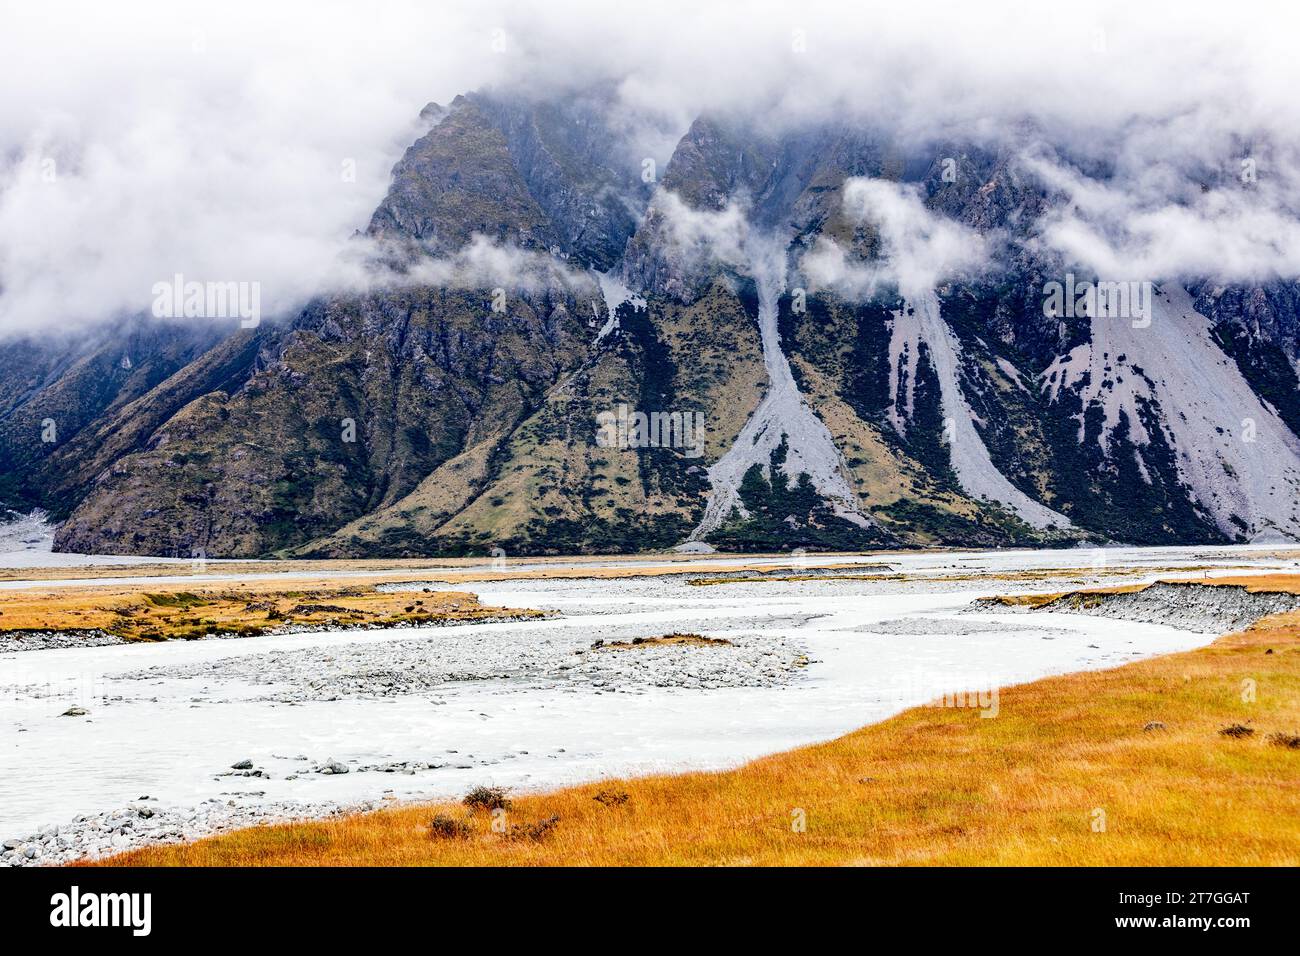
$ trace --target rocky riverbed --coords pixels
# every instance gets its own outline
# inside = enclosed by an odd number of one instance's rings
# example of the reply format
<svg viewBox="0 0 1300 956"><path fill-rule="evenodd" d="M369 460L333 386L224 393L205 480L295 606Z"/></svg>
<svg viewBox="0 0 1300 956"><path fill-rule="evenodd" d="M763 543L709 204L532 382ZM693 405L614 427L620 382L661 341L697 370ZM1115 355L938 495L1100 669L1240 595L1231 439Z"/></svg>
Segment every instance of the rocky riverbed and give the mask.
<svg viewBox="0 0 1300 956"><path fill-rule="evenodd" d="M506 639L485 639L478 625L408 629L402 638L386 631L383 641L359 639L322 646L280 648L281 639L251 639L241 644L258 646L258 653L220 654L183 664L167 663L115 672L93 700L58 711L56 719L68 726L110 721L121 707L150 709L186 692L191 709L253 703L298 706L422 696L437 707L457 701L457 688L489 687L494 695L521 693L639 696L665 690L694 693L740 688L774 688L801 678L811 660L803 643L757 628L766 621L744 617L727 621L726 636L695 643L655 644L659 631L645 624L589 623L581 628L515 627ZM421 755L381 753L371 758L276 754L209 767L207 776L219 793L193 806L175 806L150 797L8 838L0 849L0 863L15 866L53 864L119 852L152 843L190 840L229 829L368 808L374 800L303 801L268 798L268 788L351 774L353 778L438 779L438 771L491 773L532 756L526 748L479 747L428 749ZM10 686L11 694L36 699L60 699L64 690L57 681ZM535 756L558 761L571 751L581 757L580 748L551 747ZM789 624L804 623L811 615L790 615L779 618ZM22 733L33 732L27 721L15 729Z"/></svg>
<svg viewBox="0 0 1300 956"><path fill-rule="evenodd" d="M1220 634L1244 629L1262 618L1300 608L1300 595L1275 591L1250 591L1243 586L1228 584L1205 585L1196 583L1156 583L1137 591L1104 594L1068 593L1053 601L1030 608L1009 608L1013 610L1030 610L1036 613L1066 613L1090 615L1120 620L1167 624L1201 633ZM976 609L1003 608L996 600L987 600L976 603Z"/></svg>
<svg viewBox="0 0 1300 956"><path fill-rule="evenodd" d="M0 865L17 866L59 865L79 860L91 860L148 845L188 842L227 831L296 819L317 819L374 809L384 801L364 801L349 805L330 803L302 804L287 802L263 802L256 798L212 798L192 807L167 807L145 794L129 805L103 812L79 815L72 821L0 841Z"/></svg>
<svg viewBox="0 0 1300 956"><path fill-rule="evenodd" d="M37 651L67 649L83 649L89 647L100 647L121 645L129 642L120 637L101 631L91 632L25 631L16 633L9 633L0 638L0 655L14 653Z"/></svg>
<svg viewBox="0 0 1300 956"><path fill-rule="evenodd" d="M472 681L509 680L545 688L572 689L577 686L636 694L648 688L681 688L772 687L793 679L809 661L805 648L777 634L728 632L726 643L703 645L646 645L618 651L609 644L646 638L645 626L594 626L575 633L521 629L508 641L488 641L469 630L373 644L356 643L328 649L271 650L255 656L230 657L182 666L162 665L117 675L119 681L191 680L201 682L218 694L222 686L247 685L266 689L257 699L287 703L436 693L453 684ZM221 700L209 692L207 700Z"/></svg>

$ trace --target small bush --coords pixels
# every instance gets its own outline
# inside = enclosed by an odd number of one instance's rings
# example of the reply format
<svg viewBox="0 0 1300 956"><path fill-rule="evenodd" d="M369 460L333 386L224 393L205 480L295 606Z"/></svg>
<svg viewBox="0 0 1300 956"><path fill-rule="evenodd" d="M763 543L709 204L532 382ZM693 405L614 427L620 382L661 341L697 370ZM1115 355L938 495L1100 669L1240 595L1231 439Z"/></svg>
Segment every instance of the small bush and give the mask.
<svg viewBox="0 0 1300 956"><path fill-rule="evenodd" d="M479 786L470 791L463 799L463 804L473 810L479 810L490 811L500 809L509 810L512 802L506 797L506 788Z"/></svg>
<svg viewBox="0 0 1300 956"><path fill-rule="evenodd" d="M435 839L467 839L472 834L472 829L468 822L443 814L437 814L431 819L429 824L430 836Z"/></svg>
<svg viewBox="0 0 1300 956"><path fill-rule="evenodd" d="M1276 746L1294 750L1300 750L1300 735L1276 732L1269 735L1267 739L1270 744Z"/></svg>
<svg viewBox="0 0 1300 956"><path fill-rule="evenodd" d="M516 824L510 827L508 837L512 840L527 840L535 842L540 842L550 835L557 825L560 819L557 814L536 822L525 824Z"/></svg>
<svg viewBox="0 0 1300 956"><path fill-rule="evenodd" d="M145 593L146 600L151 604L157 607L172 607L187 608L205 603L202 599L190 592L177 592L173 593Z"/></svg>
<svg viewBox="0 0 1300 956"><path fill-rule="evenodd" d="M1240 724L1234 724L1219 730L1220 735L1236 739L1244 739L1253 736L1255 732L1253 728Z"/></svg>
<svg viewBox="0 0 1300 956"><path fill-rule="evenodd" d="M592 798L597 802L607 807L612 807L625 804L629 799L629 794L621 791L601 790Z"/></svg>

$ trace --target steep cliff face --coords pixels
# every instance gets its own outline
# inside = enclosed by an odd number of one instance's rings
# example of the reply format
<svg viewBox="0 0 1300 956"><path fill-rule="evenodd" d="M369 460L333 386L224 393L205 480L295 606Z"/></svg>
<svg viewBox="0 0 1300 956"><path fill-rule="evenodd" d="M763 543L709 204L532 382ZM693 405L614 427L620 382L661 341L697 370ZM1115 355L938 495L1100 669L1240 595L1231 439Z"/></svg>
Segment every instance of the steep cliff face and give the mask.
<svg viewBox="0 0 1300 956"><path fill-rule="evenodd" d="M1069 198L1040 174L1043 162L1072 162L1029 124L1021 141L918 141L844 124L775 130L729 116L701 116L683 133L666 167L648 168L608 89L547 103L476 92L424 111L429 130L403 156L366 232L404 279L366 293L318 299L289 321L238 331L144 322L89 343L10 343L0 348L0 505L47 508L63 520L55 544L64 550L192 555L371 555L610 552L679 547L761 550L1132 541L1141 543L1300 539L1300 293L1291 281L1241 287L1192 276L1152 276L1145 314L1116 316L1050 308L1046 291L1068 274L1095 280L1043 242L1044 226ZM1079 175L1105 182L1105 164L1079 162ZM49 418L59 423L55 442L32 441ZM480 269L467 248L492 260Z"/></svg>
<svg viewBox="0 0 1300 956"><path fill-rule="evenodd" d="M580 266L606 271L618 261L649 190L640 177L640 159L612 120L609 94L592 93L558 103L521 101L484 94L459 96L445 109L431 103L423 113L433 127L410 147L394 169L392 187L372 217L368 232L377 237L416 240L425 251L447 254L459 250L476 235L522 248L551 252Z"/></svg>
<svg viewBox="0 0 1300 956"><path fill-rule="evenodd" d="M588 362L594 316L606 309L595 274L574 270L607 263L635 227L629 199L618 192L597 145L606 135L596 103L524 106L473 95L424 112L432 126L395 167L392 189L373 216L368 233L399 253L402 268L457 253L478 236L500 249L552 253L562 262L541 279L498 269L493 286L446 288L419 285L313 303L294 322L234 336L186 371L165 416L149 415L143 406L118 425L141 433L129 444L110 437L78 451L96 479L56 536L59 548L100 552L259 554L306 543L403 500L440 469L493 449L546 404L548 391ZM402 552L411 548L399 534L382 548ZM416 535L419 549L452 545ZM160 408L159 395L151 395L147 409Z"/></svg>
<svg viewBox="0 0 1300 956"><path fill-rule="evenodd" d="M394 168L392 187L373 215L368 231L373 236L415 239L432 252L451 253L466 245L474 235L527 248L547 249L558 242L556 232L510 155L505 135L491 123L478 103L459 96L445 113L436 116L434 127L412 145Z"/></svg>
<svg viewBox="0 0 1300 956"><path fill-rule="evenodd" d="M0 502L11 508L43 507L59 519L74 506L97 471L93 459L109 439L119 451L130 448L132 433L146 422L135 413L144 405L153 408L156 422L177 411L184 402L175 397L171 379L193 377L192 366L210 361L209 352L220 344L225 329L139 318L82 336L22 338L0 344L0 474ZM200 389L208 391L217 383L207 378Z"/></svg>
<svg viewBox="0 0 1300 956"><path fill-rule="evenodd" d="M511 159L535 200L547 216L562 254L577 264L605 272L617 265L651 189L640 175L643 158L625 138L611 113L613 106L609 92L579 95L562 103L523 103L482 94L475 99L487 119L503 134Z"/></svg>
<svg viewBox="0 0 1300 956"><path fill-rule="evenodd" d="M592 341L586 354L561 376L535 411L481 438L438 467L407 494L296 552L304 555L486 553L497 547L511 553L609 552L672 547L684 539L700 518L707 500L706 467L734 437L763 395L764 379L755 320L730 284L720 280L696 303L652 313L632 302L622 302L613 315L618 325ZM640 441L623 423L640 411L672 409L684 426L681 443ZM602 418L613 426L612 441L601 441Z"/></svg>
<svg viewBox="0 0 1300 956"><path fill-rule="evenodd" d="M585 327L575 319L580 304L549 291L513 297L504 313L493 313L490 293L413 289L316 304L290 327L263 335L254 370L233 392L214 390L194 399L151 433L144 447L112 462L57 534L60 548L99 552L161 548L165 553L260 554L301 543L404 496L435 468L493 433L507 431L537 405L584 348Z"/></svg>

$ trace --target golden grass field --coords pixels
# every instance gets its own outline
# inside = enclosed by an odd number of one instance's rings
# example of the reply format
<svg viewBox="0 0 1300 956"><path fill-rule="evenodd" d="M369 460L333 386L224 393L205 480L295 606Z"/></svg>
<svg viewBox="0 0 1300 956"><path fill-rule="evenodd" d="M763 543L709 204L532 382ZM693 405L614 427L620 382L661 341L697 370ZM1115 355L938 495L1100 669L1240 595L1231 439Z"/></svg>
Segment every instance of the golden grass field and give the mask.
<svg viewBox="0 0 1300 956"><path fill-rule="evenodd" d="M212 632L253 636L293 625L316 626L392 626L400 624L455 623L491 617L528 617L541 612L482 606L472 593L445 591L383 593L364 583L295 582L291 584L243 583L206 584L201 582L184 586L96 586L29 588L0 592L0 642L10 635L34 631L103 632L129 640L157 640L202 637Z"/></svg>
<svg viewBox="0 0 1300 956"><path fill-rule="evenodd" d="M102 862L111 865L1029 865L1300 865L1300 643L1300 613L1278 616L1198 650L1146 660L1110 670L1061 676L1001 690L998 715L990 720L972 708L919 707L829 742L763 758L731 771L604 781L545 794L514 796L503 833L493 831L491 814L454 803L410 805L334 820L254 828L185 845L142 849ZM1231 579L1254 587L1300 589L1300 575ZM444 824L438 837L428 826L435 815L468 824L468 831ZM553 817L555 823L534 839L528 828Z"/></svg>

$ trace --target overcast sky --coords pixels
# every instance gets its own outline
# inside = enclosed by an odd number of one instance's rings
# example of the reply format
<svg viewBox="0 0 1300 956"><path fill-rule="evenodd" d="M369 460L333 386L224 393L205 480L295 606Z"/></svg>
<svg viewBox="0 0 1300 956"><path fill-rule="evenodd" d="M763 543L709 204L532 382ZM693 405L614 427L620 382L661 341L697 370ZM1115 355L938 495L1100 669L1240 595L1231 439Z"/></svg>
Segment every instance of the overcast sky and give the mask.
<svg viewBox="0 0 1300 956"><path fill-rule="evenodd" d="M416 117L424 103L490 84L545 93L612 77L630 115L649 118L645 150L665 162L677 134L703 109L748 110L775 122L803 122L851 111L920 135L952 128L968 135L1029 114L1057 135L1121 158L1125 178L1112 196L1062 178L1060 186L1091 202L1053 224L1060 245L1103 264L1139 254L1148 269L1169 269L1214 258L1223 222L1200 210L1185 222L1169 215L1178 187L1149 172L1161 160L1219 163L1232 136L1266 137L1285 147L1275 169L1260 169L1265 206L1221 211L1239 232L1231 251L1243 272L1300 269L1290 208L1295 183L1287 152L1300 134L1295 16L1283 3L1052 3L984 2L846 3L549 2L133 2L129 4L10 0L0 22L0 331L75 327L148 308L151 285L178 272L189 278L261 281L263 310L289 308L338 278L338 251L383 196L392 164L419 130ZM1159 240L1130 250L1097 235L1098 222L1120 221ZM1161 121L1155 132L1122 136L1135 120ZM1273 257L1263 262L1248 237L1262 232ZM1166 241L1174 233L1191 237L1179 248Z"/></svg>

